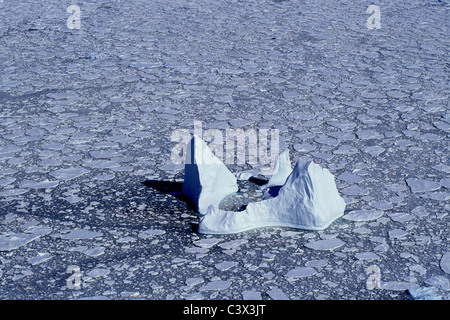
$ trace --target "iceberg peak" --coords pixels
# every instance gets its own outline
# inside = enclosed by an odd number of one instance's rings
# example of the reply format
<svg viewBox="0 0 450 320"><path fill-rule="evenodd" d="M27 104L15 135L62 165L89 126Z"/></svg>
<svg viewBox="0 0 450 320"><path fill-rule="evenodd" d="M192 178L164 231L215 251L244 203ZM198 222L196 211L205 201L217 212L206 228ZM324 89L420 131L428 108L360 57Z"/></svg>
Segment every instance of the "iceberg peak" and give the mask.
<svg viewBox="0 0 450 320"><path fill-rule="evenodd" d="M182 192L192 200L197 209L200 214L205 214L210 205L214 205L218 206L225 197L230 194L238 191L237 178L228 169L220 159L215 156L205 142L194 134L187 147L185 166L185 175Z"/></svg>

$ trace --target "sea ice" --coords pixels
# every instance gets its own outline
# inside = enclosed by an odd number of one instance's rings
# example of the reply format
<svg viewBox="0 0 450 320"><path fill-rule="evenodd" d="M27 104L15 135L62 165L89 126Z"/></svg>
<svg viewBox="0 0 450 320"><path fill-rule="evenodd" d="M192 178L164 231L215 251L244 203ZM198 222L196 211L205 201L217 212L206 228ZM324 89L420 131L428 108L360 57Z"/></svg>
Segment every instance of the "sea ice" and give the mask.
<svg viewBox="0 0 450 320"><path fill-rule="evenodd" d="M105 248L101 246L96 246L98 247L95 247L81 251L82 253L87 255L91 257L97 257L103 254L105 250Z"/></svg>
<svg viewBox="0 0 450 320"><path fill-rule="evenodd" d="M0 251L7 251L16 249L23 245L24 245L40 237L42 235L28 234L22 233L18 233L16 234L4 235L0 235Z"/></svg>
<svg viewBox="0 0 450 320"><path fill-rule="evenodd" d="M248 290L241 292L242 298L244 300L262 300L261 293L256 291Z"/></svg>
<svg viewBox="0 0 450 320"><path fill-rule="evenodd" d="M161 235L165 234L165 232L164 230L156 229L146 229L148 230L141 231L138 235L138 237L143 239L145 240L156 235Z"/></svg>
<svg viewBox="0 0 450 320"><path fill-rule="evenodd" d="M102 236L102 233L97 232L78 228L72 230L68 233L61 236L61 239L75 240L86 239L92 239L96 237Z"/></svg>
<svg viewBox="0 0 450 320"><path fill-rule="evenodd" d="M28 262L33 265L37 265L48 260L52 258L53 256L47 253L42 253L38 252L38 255L34 257L28 259Z"/></svg>
<svg viewBox="0 0 450 320"><path fill-rule="evenodd" d="M218 290L223 290L228 288L231 284L231 282L227 280L213 280L200 288L199 290L201 291Z"/></svg>
<svg viewBox="0 0 450 320"><path fill-rule="evenodd" d="M341 240L336 238L332 239L326 239L315 241L310 242L304 245L307 247L314 250L333 250L342 246L345 243Z"/></svg>
<svg viewBox="0 0 450 320"><path fill-rule="evenodd" d="M412 192L415 193L425 192L439 190L440 186L437 182L431 181L415 178L410 178L405 180L410 187Z"/></svg>
<svg viewBox="0 0 450 320"><path fill-rule="evenodd" d="M293 280L298 278L307 277L316 274L316 270L310 267L296 267L288 272L285 276Z"/></svg>
<svg viewBox="0 0 450 320"><path fill-rule="evenodd" d="M248 240L244 239L236 239L238 240L233 240L223 243L219 244L218 246L225 250L235 250L238 248L242 245L248 243Z"/></svg>
<svg viewBox="0 0 450 320"><path fill-rule="evenodd" d="M49 174L57 179L66 180L71 180L76 178L89 172L89 170L81 168L66 168L64 169L59 169L54 171Z"/></svg>
<svg viewBox="0 0 450 320"><path fill-rule="evenodd" d="M187 278L185 281L186 285L190 286L191 287L195 286L196 285L204 282L204 279L201 277L193 277L191 278Z"/></svg>
<svg viewBox="0 0 450 320"><path fill-rule="evenodd" d="M411 214L403 212L394 212L392 213L388 213L388 215L393 221L402 222L406 222L411 220L415 218L415 216Z"/></svg>
<svg viewBox="0 0 450 320"><path fill-rule="evenodd" d="M362 252L356 253L355 257L359 260L377 260L381 258L376 254L374 252L370 252L370 251L368 252Z"/></svg>
<svg viewBox="0 0 450 320"><path fill-rule="evenodd" d="M440 261L440 266L443 271L448 274L450 274L450 251L448 252L446 252L442 257Z"/></svg>
<svg viewBox="0 0 450 320"><path fill-rule="evenodd" d="M348 220L355 221L366 221L375 220L381 217L384 213L383 211L379 210L368 210L362 209L360 210L354 210L345 215L343 218Z"/></svg>
<svg viewBox="0 0 450 320"><path fill-rule="evenodd" d="M441 297L437 295L432 287L415 287L417 288L412 288L408 289L408 292L414 300L442 300L442 297Z"/></svg>
<svg viewBox="0 0 450 320"><path fill-rule="evenodd" d="M230 194L238 191L237 178L228 169L221 160L214 155L204 141L195 134L187 146L185 169L185 177L183 185L182 192L190 198L194 203L197 209L200 214L205 214L210 205L214 205L218 206L225 197Z"/></svg>
<svg viewBox="0 0 450 320"><path fill-rule="evenodd" d="M407 235L408 233L407 231L400 229L393 229L388 232L389 236L389 238L401 238Z"/></svg>
<svg viewBox="0 0 450 320"><path fill-rule="evenodd" d="M326 228L335 220L343 215L345 207L345 201L339 194L335 184L334 177L330 172L311 161L303 163L299 161L289 176L276 197L258 202L250 203L244 211L237 212L220 210L217 206L211 206L205 215L201 218L198 229L200 233L219 234L237 233L260 227L277 226L291 227L310 230L322 230Z"/></svg>
<svg viewBox="0 0 450 320"><path fill-rule="evenodd" d="M225 261L215 264L215 268L221 271L225 271L230 269L238 265L238 263L234 261Z"/></svg>
<svg viewBox="0 0 450 320"><path fill-rule="evenodd" d="M222 239L216 238L205 238L207 239L202 239L195 241L194 242L195 245L204 248L208 248L208 249L212 247L221 241L222 241Z"/></svg>
<svg viewBox="0 0 450 320"><path fill-rule="evenodd" d="M289 300L289 298L282 290L277 287L275 287L270 290L266 292L273 300Z"/></svg>

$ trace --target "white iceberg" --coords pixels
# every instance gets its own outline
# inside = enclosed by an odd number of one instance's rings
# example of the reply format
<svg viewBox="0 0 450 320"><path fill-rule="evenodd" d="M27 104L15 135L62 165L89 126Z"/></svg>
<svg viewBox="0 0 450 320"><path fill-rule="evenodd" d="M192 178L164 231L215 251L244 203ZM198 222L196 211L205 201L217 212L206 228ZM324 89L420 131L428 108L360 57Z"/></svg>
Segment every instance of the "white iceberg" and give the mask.
<svg viewBox="0 0 450 320"><path fill-rule="evenodd" d="M335 183L334 176L328 171L311 161L305 163L297 162L293 170L279 191L278 195L272 198L248 204L246 210L237 212L220 210L217 205L211 205L204 216L200 219L198 231L205 234L225 234L236 233L262 227L277 226L290 227L311 230L322 230L326 228L334 221L343 215L345 207L345 201L339 194Z"/></svg>
<svg viewBox="0 0 450 320"><path fill-rule="evenodd" d="M195 134L187 146L185 166L185 175L182 192L192 200L197 209L200 214L205 214L210 205L214 205L218 206L223 199L230 194L238 191L237 178L228 169L220 159L215 156L204 141Z"/></svg>
<svg viewBox="0 0 450 320"><path fill-rule="evenodd" d="M276 157L275 162L273 174L266 185L261 186L261 189L263 189L263 200L272 198L277 196L279 190L285 183L287 179L292 172L292 168L289 156L289 148L284 151Z"/></svg>

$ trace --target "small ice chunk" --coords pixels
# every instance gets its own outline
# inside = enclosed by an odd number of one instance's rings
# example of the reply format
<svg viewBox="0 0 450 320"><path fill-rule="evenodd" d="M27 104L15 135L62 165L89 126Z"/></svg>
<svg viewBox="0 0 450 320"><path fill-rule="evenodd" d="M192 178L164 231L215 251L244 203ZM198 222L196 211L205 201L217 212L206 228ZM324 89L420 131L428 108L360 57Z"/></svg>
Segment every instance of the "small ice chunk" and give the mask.
<svg viewBox="0 0 450 320"><path fill-rule="evenodd" d="M191 287L192 287L199 284L204 282L204 279L200 277L193 277L191 278L187 278L185 281L186 285L190 286Z"/></svg>
<svg viewBox="0 0 450 320"><path fill-rule="evenodd" d="M121 297L127 297L125 298L132 297L138 297L140 294L140 292L136 291L124 291L120 293Z"/></svg>
<svg viewBox="0 0 450 320"><path fill-rule="evenodd" d="M248 242L248 240L246 239L236 239L238 240L233 240L219 244L218 246L225 250L231 250L239 248L239 246L240 246Z"/></svg>
<svg viewBox="0 0 450 320"><path fill-rule="evenodd" d="M319 260L313 260L309 261L305 264L307 268L308 267L321 268L327 265L328 264L328 260L326 259L321 259Z"/></svg>
<svg viewBox="0 0 450 320"><path fill-rule="evenodd" d="M214 267L221 271L225 271L230 269L238 265L238 263L234 261L222 261L224 262L217 263Z"/></svg>
<svg viewBox="0 0 450 320"><path fill-rule="evenodd" d="M105 250L105 248L101 246L96 246L98 247L95 247L82 251L82 253L87 255L91 257L97 257L103 254Z"/></svg>
<svg viewBox="0 0 450 320"><path fill-rule="evenodd" d="M200 214L205 214L210 205L214 205L218 206L225 197L230 194L238 191L237 178L228 169L221 160L214 155L204 141L195 134L187 146L185 166L185 175L182 192L192 200Z"/></svg>
<svg viewBox="0 0 450 320"><path fill-rule="evenodd" d="M138 234L138 237L145 240L153 236L157 235L161 235L165 234L165 232L164 230L156 229L150 229L142 231Z"/></svg>
<svg viewBox="0 0 450 320"><path fill-rule="evenodd" d="M367 234L371 232L371 229L363 227L359 227L361 228L356 228L352 230L352 232L362 234Z"/></svg>
<svg viewBox="0 0 450 320"><path fill-rule="evenodd" d="M5 191L1 192L0 193L0 197L16 196L19 195L26 193L31 189L16 188L12 188L14 189L9 189Z"/></svg>
<svg viewBox="0 0 450 320"><path fill-rule="evenodd" d="M122 243L135 242L136 240L136 238L131 236L126 236L124 237L123 237L117 240L117 243Z"/></svg>
<svg viewBox="0 0 450 320"><path fill-rule="evenodd" d="M397 281L390 281L386 282L381 282L380 287L380 289L396 291L402 291L409 290L415 288L416 288L420 285L414 283Z"/></svg>
<svg viewBox="0 0 450 320"><path fill-rule="evenodd" d="M50 233L53 229L50 227L35 225L27 228L25 232L30 233L38 235L46 235Z"/></svg>
<svg viewBox="0 0 450 320"><path fill-rule="evenodd" d="M245 300L262 300L262 297L260 292L249 290L247 290L242 292L242 299Z"/></svg>
<svg viewBox="0 0 450 320"><path fill-rule="evenodd" d="M361 129L356 132L357 137L362 140L373 139L380 139L384 137L384 135L380 133L375 130L369 129Z"/></svg>
<svg viewBox="0 0 450 320"><path fill-rule="evenodd" d="M81 176L89 172L89 170L82 168L65 168L67 169L62 169L56 170L50 173L50 175L57 179L66 180L71 180Z"/></svg>
<svg viewBox="0 0 450 320"><path fill-rule="evenodd" d="M0 187L3 187L12 183L16 181L16 178L12 177L5 177L7 178L0 179Z"/></svg>
<svg viewBox="0 0 450 320"><path fill-rule="evenodd" d="M334 177L330 172L311 161L304 163L299 161L281 189L276 197L248 204L245 210L237 212L220 210L217 206L211 206L205 215L201 218L198 229L200 233L224 234L241 232L256 228L272 226L281 226L312 230L322 230L326 228L334 221L343 215L345 207L345 201L339 194L335 182Z"/></svg>
<svg viewBox="0 0 450 320"><path fill-rule="evenodd" d="M98 159L108 159L117 156L122 155L115 150L102 149L104 150L94 150L89 152L92 157Z"/></svg>
<svg viewBox="0 0 450 320"><path fill-rule="evenodd" d="M210 248L221 241L223 240L219 238L204 238L206 239L201 239L193 242L195 245L204 248Z"/></svg>
<svg viewBox="0 0 450 320"><path fill-rule="evenodd" d="M337 179L350 183L358 183L362 181L363 179L363 178L359 176L352 173L346 172L345 172L336 177L338 178Z"/></svg>
<svg viewBox="0 0 450 320"><path fill-rule="evenodd" d="M408 289L408 292L414 300L442 300L442 297L437 295L432 287L418 287L416 288L412 288Z"/></svg>
<svg viewBox="0 0 450 320"><path fill-rule="evenodd" d="M277 287L275 287L268 291L267 290L267 294L274 300L289 300L289 298L282 290Z"/></svg>
<svg viewBox="0 0 450 320"><path fill-rule="evenodd" d="M110 269L106 268L94 268L94 269L88 272L87 274L88 276L93 278L106 276L107 275L110 273Z"/></svg>
<svg viewBox="0 0 450 320"><path fill-rule="evenodd" d="M385 149L383 147L377 145L373 146L367 147L362 150L367 153L368 153L373 156L377 156L385 151Z"/></svg>
<svg viewBox="0 0 450 320"><path fill-rule="evenodd" d="M98 232L77 228L71 231L67 234L62 235L61 237L62 239L73 240L88 239L92 239L96 237L102 236L102 233Z"/></svg>
<svg viewBox="0 0 450 320"><path fill-rule="evenodd" d="M37 265L46 261L52 258L53 256L47 253L38 253L38 255L34 257L28 259L28 262L33 265Z"/></svg>
<svg viewBox="0 0 450 320"><path fill-rule="evenodd" d="M411 213L420 218L421 218L425 217L429 215L429 212L423 206L419 206L412 210Z"/></svg>
<svg viewBox="0 0 450 320"><path fill-rule="evenodd" d="M333 250L338 248L345 244L343 241L337 238L332 238L334 239L328 239L313 241L305 244L306 247L315 250Z"/></svg>
<svg viewBox="0 0 450 320"><path fill-rule="evenodd" d="M376 254L373 252L360 252L355 255L355 257L359 260L378 260L380 257Z"/></svg>
<svg viewBox="0 0 450 320"><path fill-rule="evenodd" d="M23 245L24 245L40 237L41 235L21 233L16 233L18 234L12 234L0 235L0 251L8 251L16 249Z"/></svg>
<svg viewBox="0 0 450 320"><path fill-rule="evenodd" d="M290 280L299 278L306 277L316 274L316 270L310 267L297 267L291 270L286 274L286 278L290 279L292 279Z"/></svg>
<svg viewBox="0 0 450 320"><path fill-rule="evenodd" d="M418 273L423 276L424 275L427 273L427 269L424 267L418 264L416 264L411 266L408 268L412 271L414 271Z"/></svg>
<svg viewBox="0 0 450 320"><path fill-rule="evenodd" d="M369 202L369 205L374 208L380 210L387 210L392 209L393 205L392 203L384 200L380 200L382 201L373 201Z"/></svg>
<svg viewBox="0 0 450 320"><path fill-rule="evenodd" d="M426 280L425 279L425 283L436 287L440 287L445 290L450 290L449 280L447 277L441 276L434 276L430 278Z"/></svg>
<svg viewBox="0 0 450 320"><path fill-rule="evenodd" d="M209 250L208 248L192 247L189 247L185 248L185 250L186 253L199 254L205 254Z"/></svg>
<svg viewBox="0 0 450 320"><path fill-rule="evenodd" d="M446 252L442 257L440 261L440 266L443 271L448 274L450 274L450 251L448 252Z"/></svg>
<svg viewBox="0 0 450 320"><path fill-rule="evenodd" d="M95 169L108 169L120 167L120 164L115 161L109 160L88 160L83 163L83 166Z"/></svg>
<svg viewBox="0 0 450 320"><path fill-rule="evenodd" d="M59 181L47 181L49 180L42 181L38 181L26 180L21 183L21 187L25 188L38 189L49 189L55 187L59 184Z"/></svg>
<svg viewBox="0 0 450 320"><path fill-rule="evenodd" d="M352 221L366 221L375 220L381 217L384 213L383 211L379 210L368 210L363 209L359 210L354 210L343 216L344 219Z"/></svg>
<svg viewBox="0 0 450 320"><path fill-rule="evenodd" d="M211 281L205 285L199 288L200 291L219 290L223 290L228 288L231 284L231 282L227 280L214 280L212 281Z"/></svg>
<svg viewBox="0 0 450 320"><path fill-rule="evenodd" d="M205 297L201 294L196 292L197 293L192 293L187 295L186 298L186 300L203 300L204 298Z"/></svg>
<svg viewBox="0 0 450 320"><path fill-rule="evenodd" d="M408 233L407 231L400 229L392 229L394 230L390 230L388 234L389 234L389 238L401 238L407 235Z"/></svg>
<svg viewBox="0 0 450 320"><path fill-rule="evenodd" d="M357 185L352 185L348 187L343 189L342 192L343 194L348 195L357 195L362 196L360 195L365 195L369 194L369 191L366 189Z"/></svg>
<svg viewBox="0 0 450 320"><path fill-rule="evenodd" d="M413 193L417 193L433 191L437 190L440 188L440 184L436 182L422 179L414 178L410 178L406 180L406 181L408 185Z"/></svg>
<svg viewBox="0 0 450 320"><path fill-rule="evenodd" d="M415 218L415 216L411 214L402 212L395 212L393 213L388 213L388 215L393 221L400 222L406 222L411 220Z"/></svg>

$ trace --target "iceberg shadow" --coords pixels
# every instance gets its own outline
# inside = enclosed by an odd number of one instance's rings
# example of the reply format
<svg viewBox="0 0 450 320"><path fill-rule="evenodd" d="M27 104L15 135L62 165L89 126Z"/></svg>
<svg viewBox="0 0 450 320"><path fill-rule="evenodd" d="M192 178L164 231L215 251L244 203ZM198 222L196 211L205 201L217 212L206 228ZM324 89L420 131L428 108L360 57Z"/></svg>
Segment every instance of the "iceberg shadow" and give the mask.
<svg viewBox="0 0 450 320"><path fill-rule="evenodd" d="M166 194L170 195L185 203L191 210L196 211L196 207L193 201L186 195L182 192L183 184L182 182L169 181L151 180L148 180L141 182L145 186Z"/></svg>

